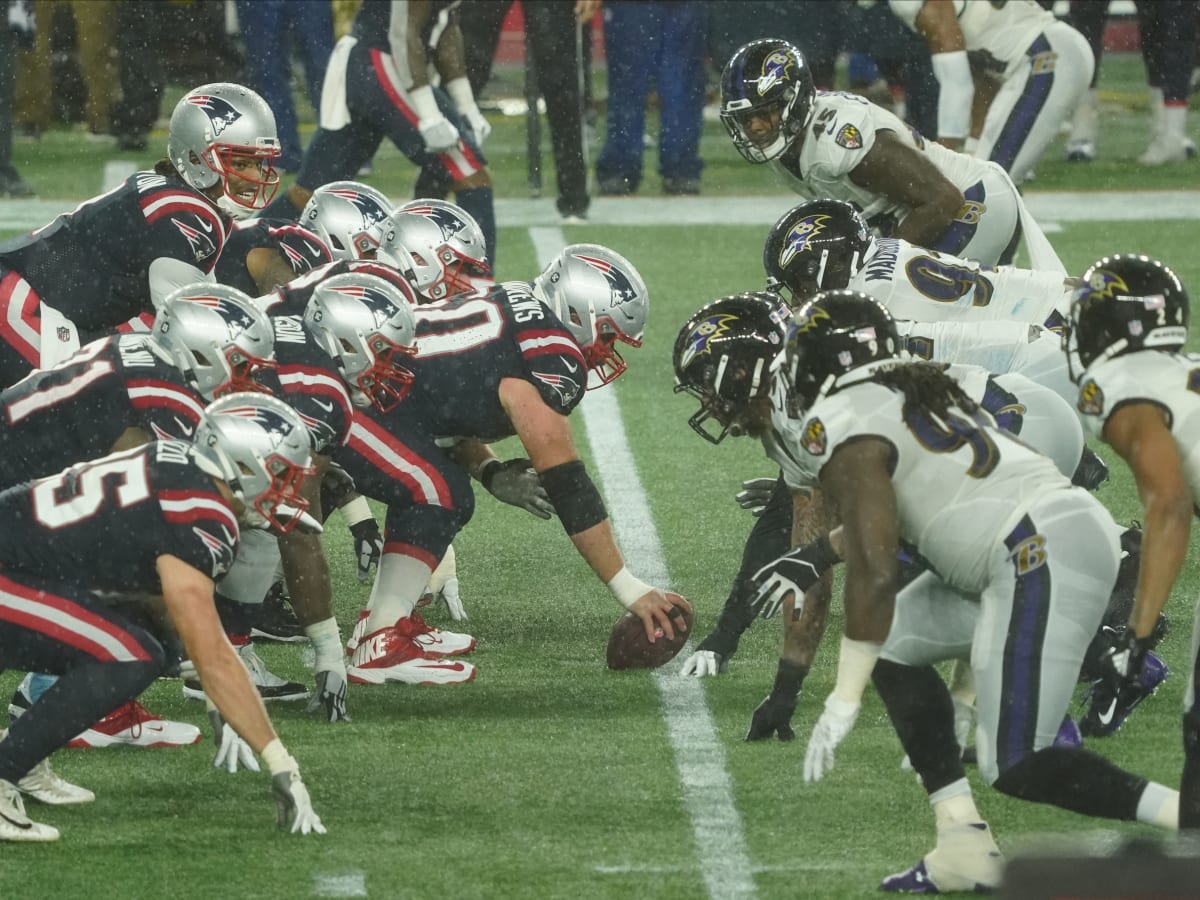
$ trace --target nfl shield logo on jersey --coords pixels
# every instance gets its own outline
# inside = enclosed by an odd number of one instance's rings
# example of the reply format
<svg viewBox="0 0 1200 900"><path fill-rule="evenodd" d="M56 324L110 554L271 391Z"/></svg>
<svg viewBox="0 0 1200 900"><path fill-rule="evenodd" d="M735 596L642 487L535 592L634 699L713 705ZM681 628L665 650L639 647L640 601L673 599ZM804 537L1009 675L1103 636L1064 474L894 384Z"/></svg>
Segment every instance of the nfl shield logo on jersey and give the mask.
<svg viewBox="0 0 1200 900"><path fill-rule="evenodd" d="M66 326L57 326L56 333L59 341L63 343L69 343L72 337L70 328Z"/></svg>

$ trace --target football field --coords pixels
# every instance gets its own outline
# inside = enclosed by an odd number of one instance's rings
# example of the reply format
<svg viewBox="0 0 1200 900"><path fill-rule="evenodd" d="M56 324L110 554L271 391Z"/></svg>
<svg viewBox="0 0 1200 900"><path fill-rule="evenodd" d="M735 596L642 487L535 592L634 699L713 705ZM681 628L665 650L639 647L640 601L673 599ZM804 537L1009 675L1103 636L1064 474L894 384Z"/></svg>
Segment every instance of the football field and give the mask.
<svg viewBox="0 0 1200 900"><path fill-rule="evenodd" d="M203 704L181 698L179 681L159 681L142 699L157 714L201 725L206 742L183 750L63 750L53 758L60 774L97 792L96 803L75 808L28 805L31 815L62 830L58 844L0 845L0 897L372 898L850 898L876 896L879 878L908 866L934 845L932 816L923 791L900 767L901 750L877 696L869 690L857 725L838 752L836 769L816 786L801 780L805 741L833 682L836 642L822 649L795 714L796 742L743 743L751 712L771 687L781 637L777 622L758 623L746 634L727 674L704 682L676 676L684 654L661 672L609 672L604 665L605 641L620 609L578 556L556 521L544 522L479 492L476 516L456 541L467 623L452 623L441 606L427 612L431 623L475 635L476 681L452 687L351 686L351 723L331 726L305 716L302 704L273 704L270 710L281 738L298 761L328 835L308 838L277 834L266 774L216 772ZM550 201L523 198L523 127L500 121L488 145L497 181L501 279L529 278L565 242L594 240L634 261L650 288L651 308L644 346L625 354L631 369L610 388L590 393L572 418L579 447L603 492L631 571L692 598L698 638L709 632L721 608L752 521L732 500L743 478L775 474L756 444L732 439L712 447L687 428L696 401L672 394L671 347L678 327L696 307L725 294L762 286L761 245L770 223L791 204L764 173L744 164L712 122L705 132L705 194L699 198L659 198L652 173L638 198L595 202L589 224L559 229ZM1168 261L1194 293L1200 292L1200 160L1141 173L1120 155L1136 156L1147 115L1133 100L1129 61L1114 57L1110 78L1111 156L1086 167L1067 166L1052 147L1026 197L1072 273L1108 252L1145 252ZM1147 777L1175 786L1182 763L1179 720L1193 604L1200 586L1195 546L1168 608L1173 628L1160 649L1173 674L1118 735L1086 745ZM18 145L17 164L43 195L37 203L0 202L0 236L22 230L98 191L115 150L93 151L71 134L49 134L40 145ZM969 769L981 811L1009 857L1062 840L1097 846L1156 833L1143 826L1095 821L991 792ZM369 591L356 581L349 534L334 514L326 536L342 633L347 634ZM1126 471L1101 449L1113 472L1098 494L1120 522L1136 518L1140 507ZM397 199L408 196L413 172L386 148L370 181ZM278 674L309 681L302 648L260 643L259 652ZM7 698L20 676L0 674L0 697ZM521 454L517 441L497 446L501 457ZM836 602L829 633L842 628Z"/></svg>

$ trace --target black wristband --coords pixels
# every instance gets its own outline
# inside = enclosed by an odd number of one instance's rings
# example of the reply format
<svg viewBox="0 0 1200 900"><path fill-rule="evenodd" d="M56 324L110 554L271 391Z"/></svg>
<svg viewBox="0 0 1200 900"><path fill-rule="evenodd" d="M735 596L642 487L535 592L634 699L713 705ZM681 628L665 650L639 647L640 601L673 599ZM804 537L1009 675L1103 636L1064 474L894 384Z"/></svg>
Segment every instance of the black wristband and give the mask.
<svg viewBox="0 0 1200 900"><path fill-rule="evenodd" d="M540 473L541 482L567 534L574 535L607 520L607 514L602 498L581 461L574 460L548 469Z"/></svg>
<svg viewBox="0 0 1200 900"><path fill-rule="evenodd" d="M478 469L478 479L485 489L491 492L491 485L496 475L503 468L503 462L497 458L493 457L484 461Z"/></svg>
<svg viewBox="0 0 1200 900"><path fill-rule="evenodd" d="M803 682L809 671L809 667L780 658L774 683L771 694L793 699L799 695Z"/></svg>
<svg viewBox="0 0 1200 900"><path fill-rule="evenodd" d="M349 531L356 540L363 540L370 536L376 535L380 534L378 523L373 517L369 517L349 526Z"/></svg>
<svg viewBox="0 0 1200 900"><path fill-rule="evenodd" d="M816 541L811 544L807 558L816 568L822 574L839 562L840 558L832 547L828 534L824 534Z"/></svg>

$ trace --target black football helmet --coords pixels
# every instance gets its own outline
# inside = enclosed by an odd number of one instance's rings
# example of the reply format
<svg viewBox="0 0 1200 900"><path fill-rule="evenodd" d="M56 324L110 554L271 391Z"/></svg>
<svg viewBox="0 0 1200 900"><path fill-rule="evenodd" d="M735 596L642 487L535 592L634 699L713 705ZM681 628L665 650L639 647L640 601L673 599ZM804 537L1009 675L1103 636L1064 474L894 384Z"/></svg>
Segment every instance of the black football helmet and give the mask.
<svg viewBox="0 0 1200 900"><path fill-rule="evenodd" d="M871 296L857 291L839 290L819 293L796 312L786 342L783 374L788 388L788 413L797 419L820 398L840 388L868 377L880 367L874 364L889 360L899 362L900 342L893 317L885 307ZM850 379L844 377L853 372L857 375Z"/></svg>
<svg viewBox="0 0 1200 900"><path fill-rule="evenodd" d="M764 246L763 262L768 278L768 290L777 291L786 287L796 303L804 303L819 291L845 289L853 275L861 268L864 255L872 240L868 224L852 204L838 200L827 199L802 203L789 211L771 228Z"/></svg>
<svg viewBox="0 0 1200 900"><path fill-rule="evenodd" d="M747 292L718 299L695 312L680 329L672 351L677 393L686 392L699 400L702 406L689 420L689 426L712 444L720 443L731 430L735 436L746 432L738 420L751 401L767 395L770 390L770 367L784 345L790 312L780 295L766 292ZM721 429L715 432L705 425L713 419Z"/></svg>
<svg viewBox="0 0 1200 900"><path fill-rule="evenodd" d="M778 39L760 39L742 46L727 63L722 74L720 118L740 154L751 163L763 163L779 157L800 138L812 117L816 86L809 66L800 50L787 41ZM765 116L771 127L752 136L751 122Z"/></svg>
<svg viewBox="0 0 1200 900"><path fill-rule="evenodd" d="M1076 383L1096 360L1145 349L1177 351L1186 344L1189 316L1189 299L1186 291L1173 271L1163 263L1143 255L1126 255L1106 257L1092 264L1083 275L1071 303L1069 328L1063 333L1070 375Z"/></svg>

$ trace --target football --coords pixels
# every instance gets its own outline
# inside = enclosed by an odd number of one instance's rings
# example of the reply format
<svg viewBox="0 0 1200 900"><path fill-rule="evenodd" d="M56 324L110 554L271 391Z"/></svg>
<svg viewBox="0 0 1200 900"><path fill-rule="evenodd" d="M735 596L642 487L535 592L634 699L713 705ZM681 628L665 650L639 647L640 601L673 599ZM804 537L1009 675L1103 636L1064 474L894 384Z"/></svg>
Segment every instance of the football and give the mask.
<svg viewBox="0 0 1200 900"><path fill-rule="evenodd" d="M686 643L691 634L694 618L693 613L677 603L671 610L672 622L686 625L687 630L683 632L676 623L673 641L663 636L650 643L647 639L641 619L632 613L627 612L615 623L611 631L607 649L607 667L614 670L635 669L652 669L660 667L675 657ZM679 594L668 593L674 598Z"/></svg>

